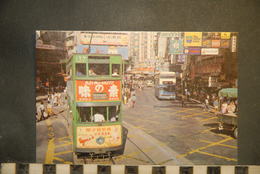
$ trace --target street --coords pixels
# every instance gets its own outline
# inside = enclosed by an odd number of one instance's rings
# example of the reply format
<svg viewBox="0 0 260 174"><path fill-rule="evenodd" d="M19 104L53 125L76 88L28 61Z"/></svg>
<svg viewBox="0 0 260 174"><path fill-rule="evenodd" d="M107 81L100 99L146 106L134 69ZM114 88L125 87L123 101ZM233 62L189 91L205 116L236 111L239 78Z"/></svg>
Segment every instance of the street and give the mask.
<svg viewBox="0 0 260 174"><path fill-rule="evenodd" d="M113 157L115 164L136 165L144 164L159 165L184 165L192 164L197 165L201 164L206 165L216 165L220 164L235 165L237 160L237 140L226 133L221 134L216 131L217 125L217 117L212 113L203 110L200 104L192 102L187 103L185 107L181 107L180 101L164 100L158 100L154 95L154 90L152 87L136 91L137 100L134 108L124 105L123 110L123 125L128 131L124 154L119 156ZM66 105L53 108L55 115L43 121L37 122L37 162L50 163L64 163L73 164L73 159L71 134L68 127L70 123L67 116ZM112 161L104 160L95 160L87 163L93 163L110 164Z"/></svg>

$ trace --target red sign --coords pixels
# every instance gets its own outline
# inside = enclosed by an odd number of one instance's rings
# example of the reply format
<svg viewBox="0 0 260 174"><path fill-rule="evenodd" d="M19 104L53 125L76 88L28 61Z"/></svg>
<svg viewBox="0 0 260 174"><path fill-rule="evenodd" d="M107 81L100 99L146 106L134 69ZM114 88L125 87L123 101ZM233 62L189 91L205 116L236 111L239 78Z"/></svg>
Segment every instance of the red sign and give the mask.
<svg viewBox="0 0 260 174"><path fill-rule="evenodd" d="M212 40L212 47L215 48L219 48L220 46L220 42L221 44L220 40Z"/></svg>
<svg viewBox="0 0 260 174"><path fill-rule="evenodd" d="M76 83L76 100L79 101L87 102L92 101L120 101L121 99L121 85L120 80L112 81L93 81L81 80L77 80Z"/></svg>

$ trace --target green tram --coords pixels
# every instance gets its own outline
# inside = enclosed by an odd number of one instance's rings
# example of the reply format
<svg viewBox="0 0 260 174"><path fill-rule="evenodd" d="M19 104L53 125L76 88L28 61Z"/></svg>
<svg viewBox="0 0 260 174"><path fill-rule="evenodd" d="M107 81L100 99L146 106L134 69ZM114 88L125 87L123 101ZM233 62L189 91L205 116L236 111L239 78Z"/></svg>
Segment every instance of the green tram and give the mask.
<svg viewBox="0 0 260 174"><path fill-rule="evenodd" d="M76 155L85 155L93 157L101 155L106 155L110 157L118 152L122 152L123 146L123 141L122 114L121 97L123 65L123 61L121 55L95 54L73 54L67 63L66 69L68 76L67 85L67 89L70 111L70 116L72 120L73 150Z"/></svg>

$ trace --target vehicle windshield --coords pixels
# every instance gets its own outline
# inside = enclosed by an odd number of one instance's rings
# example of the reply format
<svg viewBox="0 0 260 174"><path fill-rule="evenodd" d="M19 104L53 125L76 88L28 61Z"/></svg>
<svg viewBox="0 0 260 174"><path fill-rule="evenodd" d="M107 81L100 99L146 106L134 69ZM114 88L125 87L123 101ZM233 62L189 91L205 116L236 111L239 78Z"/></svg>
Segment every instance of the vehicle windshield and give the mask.
<svg viewBox="0 0 260 174"><path fill-rule="evenodd" d="M169 85L167 85L163 87L163 90L167 92L174 92L175 90L175 86Z"/></svg>

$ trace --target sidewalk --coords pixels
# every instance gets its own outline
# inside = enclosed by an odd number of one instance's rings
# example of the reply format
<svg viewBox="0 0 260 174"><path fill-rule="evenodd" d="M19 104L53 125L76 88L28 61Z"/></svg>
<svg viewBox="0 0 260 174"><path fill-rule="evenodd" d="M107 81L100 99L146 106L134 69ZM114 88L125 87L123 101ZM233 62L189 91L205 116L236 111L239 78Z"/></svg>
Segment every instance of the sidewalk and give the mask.
<svg viewBox="0 0 260 174"><path fill-rule="evenodd" d="M123 122L123 126L128 129L128 135L132 135L134 136L130 136L130 140L134 142L143 152L147 151L146 155L156 163L156 165L193 165L193 163L189 160L183 157L180 157L180 154L179 154L175 151L169 147L163 142L158 141L158 140L139 129L134 127L134 126L125 122ZM147 149L151 149L148 152Z"/></svg>

